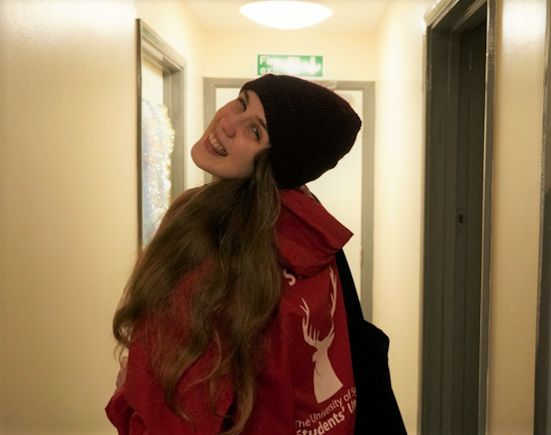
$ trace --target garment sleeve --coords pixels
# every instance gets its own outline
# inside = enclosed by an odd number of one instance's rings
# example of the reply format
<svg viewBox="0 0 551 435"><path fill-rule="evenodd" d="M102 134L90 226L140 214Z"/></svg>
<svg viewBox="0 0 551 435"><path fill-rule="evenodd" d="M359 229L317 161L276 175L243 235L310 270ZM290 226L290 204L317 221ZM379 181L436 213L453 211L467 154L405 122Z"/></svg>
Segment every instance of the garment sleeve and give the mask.
<svg viewBox="0 0 551 435"><path fill-rule="evenodd" d="M208 351L186 371L179 381L177 397L180 404L190 418L189 421L174 413L166 403L162 388L153 373L145 347L141 341L133 344L130 349L126 382L121 389L117 391L107 406L106 411L110 420L117 428L120 435L167 435L171 434L186 435L215 435L221 432L224 420L233 400L233 390L229 376L220 380L215 401L211 403L208 386L202 383L195 384L196 380L204 377L214 356L212 351Z"/></svg>
<svg viewBox="0 0 551 435"><path fill-rule="evenodd" d="M208 377L218 356L215 344L211 343L206 350L182 375L176 385L175 401L187 418L177 414L168 406L163 389L151 364L151 343L157 333L169 334L174 333L174 337L169 338L177 343L185 338L175 326L170 323L178 316L172 317L169 313L166 317L160 312L158 318L154 316L136 323L132 332L132 341L129 348L126 379L121 388L116 391L106 408L108 417L118 430L120 435L216 435L220 433L233 400L233 388L230 374L217 379L215 391L211 392L208 384L200 381ZM194 280L208 269L210 265L206 262L184 277L175 292L171 306L182 310L189 298L189 291L194 288ZM169 329L157 330L156 321L161 321Z"/></svg>

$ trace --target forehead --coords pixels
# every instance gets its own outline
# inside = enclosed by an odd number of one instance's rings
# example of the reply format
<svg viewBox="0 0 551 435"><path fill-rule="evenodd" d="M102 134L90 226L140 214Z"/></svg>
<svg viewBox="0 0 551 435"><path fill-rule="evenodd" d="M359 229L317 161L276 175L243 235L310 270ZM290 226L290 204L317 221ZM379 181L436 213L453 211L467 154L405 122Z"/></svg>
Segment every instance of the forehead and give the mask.
<svg viewBox="0 0 551 435"><path fill-rule="evenodd" d="M253 91L248 89L242 89L241 93L249 104L252 105L256 106L264 112L264 109L261 101L257 94Z"/></svg>

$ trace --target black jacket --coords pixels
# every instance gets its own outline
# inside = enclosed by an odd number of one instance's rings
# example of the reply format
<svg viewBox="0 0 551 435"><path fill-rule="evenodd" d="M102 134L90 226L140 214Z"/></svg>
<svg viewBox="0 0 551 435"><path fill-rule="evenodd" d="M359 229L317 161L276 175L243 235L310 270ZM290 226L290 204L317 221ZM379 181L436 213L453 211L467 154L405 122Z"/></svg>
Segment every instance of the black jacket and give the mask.
<svg viewBox="0 0 551 435"><path fill-rule="evenodd" d="M360 304L352 277L344 252L340 250L336 256L344 297L348 320L349 335L354 375L357 392L356 425L355 435L400 435L407 434L391 385L388 363L388 356L389 340L385 333L370 323L364 320Z"/></svg>

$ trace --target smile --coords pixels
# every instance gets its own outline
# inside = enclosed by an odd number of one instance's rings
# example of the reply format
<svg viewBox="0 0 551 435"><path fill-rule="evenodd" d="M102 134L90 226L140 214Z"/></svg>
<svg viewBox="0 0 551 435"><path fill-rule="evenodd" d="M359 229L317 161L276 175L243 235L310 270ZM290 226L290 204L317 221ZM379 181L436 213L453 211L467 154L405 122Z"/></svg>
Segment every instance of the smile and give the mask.
<svg viewBox="0 0 551 435"><path fill-rule="evenodd" d="M220 143L213 132L211 132L208 137L208 139L213 149L218 155L223 156L227 156L228 154L225 148Z"/></svg>

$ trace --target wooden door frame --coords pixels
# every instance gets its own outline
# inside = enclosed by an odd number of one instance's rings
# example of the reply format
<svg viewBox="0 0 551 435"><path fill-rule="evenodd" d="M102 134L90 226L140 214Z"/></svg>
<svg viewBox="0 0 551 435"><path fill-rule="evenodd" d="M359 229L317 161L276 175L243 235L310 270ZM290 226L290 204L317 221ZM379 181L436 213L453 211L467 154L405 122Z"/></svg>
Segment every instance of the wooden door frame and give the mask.
<svg viewBox="0 0 551 435"><path fill-rule="evenodd" d="M422 339L422 352L419 433L426 434L440 433L442 427L449 427L451 416L451 395L444 387L451 377L451 362L445 350L449 344L450 330L449 313L453 312L453 305L450 301L450 289L445 287L450 262L444 260L453 242L446 234L450 234L450 225L455 226L455 214L447 213L453 200L448 194L454 186L455 174L449 176L446 172L446 167L454 166L457 131L457 74L455 70L457 35L470 26L480 13L484 13L487 21L487 40L483 188L480 322L478 435L486 434L487 395L490 262L492 151L493 136L492 125L494 106L495 34L496 7L495 0L442 0L424 16L427 24L426 47L426 76L425 91L426 95L425 216Z"/></svg>

